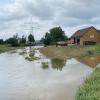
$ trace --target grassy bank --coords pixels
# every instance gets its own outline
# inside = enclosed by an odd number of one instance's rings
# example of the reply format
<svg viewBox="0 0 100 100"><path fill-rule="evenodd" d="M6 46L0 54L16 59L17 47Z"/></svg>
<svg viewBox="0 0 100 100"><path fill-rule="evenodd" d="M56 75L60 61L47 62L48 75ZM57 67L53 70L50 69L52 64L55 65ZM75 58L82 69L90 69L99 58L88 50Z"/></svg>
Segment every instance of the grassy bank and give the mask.
<svg viewBox="0 0 100 100"><path fill-rule="evenodd" d="M79 60L93 67L100 62L100 44L96 44L98 45L90 46L76 46L62 47L58 47L52 46L41 48L40 51L42 53L48 57L51 58L56 58L65 59L71 57L77 58Z"/></svg>
<svg viewBox="0 0 100 100"><path fill-rule="evenodd" d="M76 96L76 100L100 100L100 67L98 68L91 74L89 78L87 78L85 82L83 84L79 89Z"/></svg>
<svg viewBox="0 0 100 100"><path fill-rule="evenodd" d="M0 45L0 53L2 53L8 51L17 49L17 47L11 47L7 45Z"/></svg>

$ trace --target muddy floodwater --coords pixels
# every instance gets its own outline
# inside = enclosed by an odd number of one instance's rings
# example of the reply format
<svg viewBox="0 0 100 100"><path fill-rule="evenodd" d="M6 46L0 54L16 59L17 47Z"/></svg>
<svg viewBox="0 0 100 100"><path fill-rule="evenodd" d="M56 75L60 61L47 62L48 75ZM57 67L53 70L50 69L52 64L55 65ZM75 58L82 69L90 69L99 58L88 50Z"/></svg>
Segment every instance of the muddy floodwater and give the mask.
<svg viewBox="0 0 100 100"><path fill-rule="evenodd" d="M16 50L18 51L8 52L0 54L0 100L74 100L75 93L79 86L84 80L92 71L92 69L88 66L79 62L75 59L64 60L52 59L48 59L44 56L37 50L35 50L35 56L41 58L34 61L30 61L26 60L24 55L19 55L19 54L21 50ZM43 67L42 64L44 62L48 62L48 67Z"/></svg>

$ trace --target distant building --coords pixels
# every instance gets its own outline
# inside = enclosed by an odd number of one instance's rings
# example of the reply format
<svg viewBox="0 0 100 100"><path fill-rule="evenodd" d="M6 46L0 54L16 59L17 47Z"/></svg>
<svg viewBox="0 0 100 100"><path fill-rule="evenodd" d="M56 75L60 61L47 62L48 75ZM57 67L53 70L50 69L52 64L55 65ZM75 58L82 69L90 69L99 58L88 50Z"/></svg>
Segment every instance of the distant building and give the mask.
<svg viewBox="0 0 100 100"><path fill-rule="evenodd" d="M85 45L92 45L98 43L100 43L100 31L95 28L92 26L93 27L89 27L84 29L79 30L72 35L69 41L70 44L74 44Z"/></svg>

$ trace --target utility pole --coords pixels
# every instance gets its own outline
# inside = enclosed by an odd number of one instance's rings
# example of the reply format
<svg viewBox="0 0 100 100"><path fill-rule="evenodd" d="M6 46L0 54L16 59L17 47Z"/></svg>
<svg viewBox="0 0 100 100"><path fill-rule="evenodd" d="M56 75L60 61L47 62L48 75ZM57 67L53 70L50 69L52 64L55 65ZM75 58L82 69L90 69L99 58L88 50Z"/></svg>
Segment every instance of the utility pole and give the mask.
<svg viewBox="0 0 100 100"><path fill-rule="evenodd" d="M31 16L30 21L29 23L24 23L24 24L29 26L29 29L25 29L25 30L29 30L29 34L32 34L34 36L35 35L34 32L35 29L40 29L34 25L38 24L34 22L33 23L33 18ZM30 44L30 55L34 55L35 52L34 49L33 50Z"/></svg>

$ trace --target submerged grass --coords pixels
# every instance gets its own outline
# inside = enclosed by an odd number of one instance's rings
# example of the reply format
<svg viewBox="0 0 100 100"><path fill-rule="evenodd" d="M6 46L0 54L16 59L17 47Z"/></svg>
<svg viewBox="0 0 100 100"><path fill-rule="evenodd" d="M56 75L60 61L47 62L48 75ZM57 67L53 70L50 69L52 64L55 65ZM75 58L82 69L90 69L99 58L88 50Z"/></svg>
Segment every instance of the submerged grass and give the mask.
<svg viewBox="0 0 100 100"><path fill-rule="evenodd" d="M96 68L94 72L91 74L89 78L87 78L83 84L79 89L76 96L76 100L100 100L100 67L98 68Z"/></svg>
<svg viewBox="0 0 100 100"><path fill-rule="evenodd" d="M38 60L40 58L36 57L32 56L34 57L30 56L32 57L28 56L30 57L25 57L26 60L31 61Z"/></svg>
<svg viewBox="0 0 100 100"><path fill-rule="evenodd" d="M42 67L43 69L47 69L49 67L48 62L42 62Z"/></svg>

